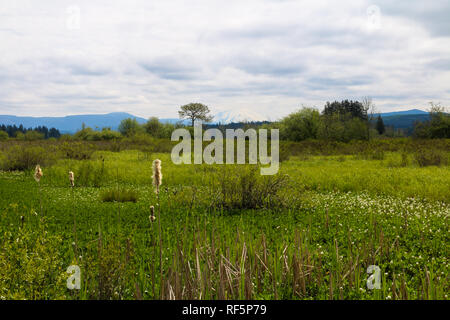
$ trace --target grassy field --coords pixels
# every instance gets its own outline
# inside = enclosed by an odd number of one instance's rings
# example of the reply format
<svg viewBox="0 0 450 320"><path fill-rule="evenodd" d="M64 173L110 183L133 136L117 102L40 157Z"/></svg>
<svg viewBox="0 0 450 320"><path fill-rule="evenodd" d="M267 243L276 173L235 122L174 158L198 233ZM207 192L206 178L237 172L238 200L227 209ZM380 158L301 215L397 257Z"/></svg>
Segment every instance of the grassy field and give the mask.
<svg viewBox="0 0 450 320"><path fill-rule="evenodd" d="M50 167L43 167L44 176L38 184L33 178L33 171L0 171L0 299L360 299L449 299L449 258L450 169L448 165L420 167L411 153L387 152L378 157L364 157L360 155L326 155L292 156L281 164L279 175L262 177L253 165L173 165L169 153L151 153L133 150L118 152L96 151L89 160L60 159ZM70 290L66 288L67 267L78 264L81 270L81 290ZM163 178L159 200L152 185L152 162L161 158ZM367 286L369 264L381 269L381 289L370 290ZM75 173L75 188L69 186L68 171ZM155 221L150 220L151 206L155 207ZM113 201L117 195L125 202Z"/></svg>

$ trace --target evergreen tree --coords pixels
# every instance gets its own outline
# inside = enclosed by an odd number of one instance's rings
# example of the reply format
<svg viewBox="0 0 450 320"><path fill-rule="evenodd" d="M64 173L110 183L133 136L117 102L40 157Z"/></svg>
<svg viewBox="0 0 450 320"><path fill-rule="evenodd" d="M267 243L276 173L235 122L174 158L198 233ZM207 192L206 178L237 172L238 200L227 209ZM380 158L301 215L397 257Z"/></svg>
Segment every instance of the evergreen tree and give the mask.
<svg viewBox="0 0 450 320"><path fill-rule="evenodd" d="M377 119L376 125L376 129L380 135L384 134L386 130L382 117L379 115Z"/></svg>

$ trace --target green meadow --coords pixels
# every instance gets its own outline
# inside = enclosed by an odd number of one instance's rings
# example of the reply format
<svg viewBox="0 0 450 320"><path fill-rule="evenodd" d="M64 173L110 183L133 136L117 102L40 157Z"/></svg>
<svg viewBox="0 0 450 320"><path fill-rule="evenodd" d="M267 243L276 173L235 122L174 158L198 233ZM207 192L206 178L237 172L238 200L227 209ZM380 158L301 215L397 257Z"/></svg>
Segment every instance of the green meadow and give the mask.
<svg viewBox="0 0 450 320"><path fill-rule="evenodd" d="M370 156L361 153L305 154L298 152L284 158L277 176L261 176L257 165L174 165L169 154L140 149L110 151L98 149L88 157L79 161L74 157L61 158L46 166L42 164L43 176L38 184L33 177L34 169L0 171L0 299L383 299L449 299L449 256L450 170L448 164L423 165L413 152L387 150ZM67 289L67 268L72 265L80 266L81 289ZM152 185L152 161L161 159L163 176L159 196ZM367 268L373 264L379 267L379 288L369 289ZM69 185L68 171L74 171L75 187ZM1 159L7 159L5 148Z"/></svg>

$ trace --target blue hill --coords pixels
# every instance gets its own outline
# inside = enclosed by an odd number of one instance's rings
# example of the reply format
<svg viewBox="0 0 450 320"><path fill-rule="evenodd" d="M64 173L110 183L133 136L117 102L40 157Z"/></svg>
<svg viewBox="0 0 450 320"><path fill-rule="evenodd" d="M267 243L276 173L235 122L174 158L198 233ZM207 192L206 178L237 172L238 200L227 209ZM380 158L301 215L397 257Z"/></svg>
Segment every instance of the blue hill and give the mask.
<svg viewBox="0 0 450 320"><path fill-rule="evenodd" d="M148 120L125 112L113 112L115 113L101 114L75 115L71 115L63 117L21 117L10 115L0 115L0 124L21 126L21 124L26 128L33 128L39 126L45 126L49 128L53 127L57 129L62 133L74 133L82 128L83 123L88 127L95 129L100 129L105 127L109 127L114 130L117 130L121 121L127 118L131 118L135 119L142 124ZM422 110L415 109L411 110L394 112L381 113L385 125L403 129L412 129L414 122L419 121L425 121L429 119L429 113ZM174 118L164 118L159 120L164 123L176 123L181 120ZM189 121L184 120L182 123L189 124ZM375 118L379 115L375 113Z"/></svg>
<svg viewBox="0 0 450 320"><path fill-rule="evenodd" d="M394 116L417 115L428 115L428 112L426 111L421 110L417 109L413 109L411 110L401 111L389 112L385 113L381 113L382 118ZM377 116L380 114L378 113L374 115Z"/></svg>
<svg viewBox="0 0 450 320"><path fill-rule="evenodd" d="M142 124L148 120L125 112L114 112L116 113L102 114L78 115L73 115L62 117L21 117L10 115L0 115L0 124L11 125L16 125L18 126L22 124L25 128L33 128L39 126L45 126L49 128L53 127L59 130L63 133L73 133L81 129L83 123L88 127L95 129L100 129L104 127L109 127L114 130L117 130L121 121L127 118L131 118L135 119ZM160 119L161 122L167 122L174 123L180 120L176 119Z"/></svg>

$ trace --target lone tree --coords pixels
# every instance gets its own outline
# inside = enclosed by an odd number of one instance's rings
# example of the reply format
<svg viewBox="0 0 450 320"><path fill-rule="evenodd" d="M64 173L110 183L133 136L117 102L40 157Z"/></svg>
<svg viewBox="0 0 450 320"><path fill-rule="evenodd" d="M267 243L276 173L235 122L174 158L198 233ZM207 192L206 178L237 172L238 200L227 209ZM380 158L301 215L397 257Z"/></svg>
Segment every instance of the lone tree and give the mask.
<svg viewBox="0 0 450 320"><path fill-rule="evenodd" d="M378 115L377 121L376 124L376 128L378 132L380 135L384 134L386 130L385 127L384 123L382 119L381 115Z"/></svg>
<svg viewBox="0 0 450 320"><path fill-rule="evenodd" d="M363 107L363 111L366 116L367 134L367 140L370 140L370 134L371 122L372 124L374 117L375 112L376 114L376 108L374 103L373 102L371 97L367 96L363 97L361 102Z"/></svg>
<svg viewBox="0 0 450 320"><path fill-rule="evenodd" d="M122 135L129 136L135 135L137 133L142 129L140 125L136 119L128 118L122 120L118 128L119 131Z"/></svg>
<svg viewBox="0 0 450 320"><path fill-rule="evenodd" d="M179 112L179 117L182 119L190 119L192 123L192 126L194 126L194 121L198 119L206 122L210 122L213 120L213 116L210 113L209 107L200 103L191 103L186 105L181 106L181 110Z"/></svg>

